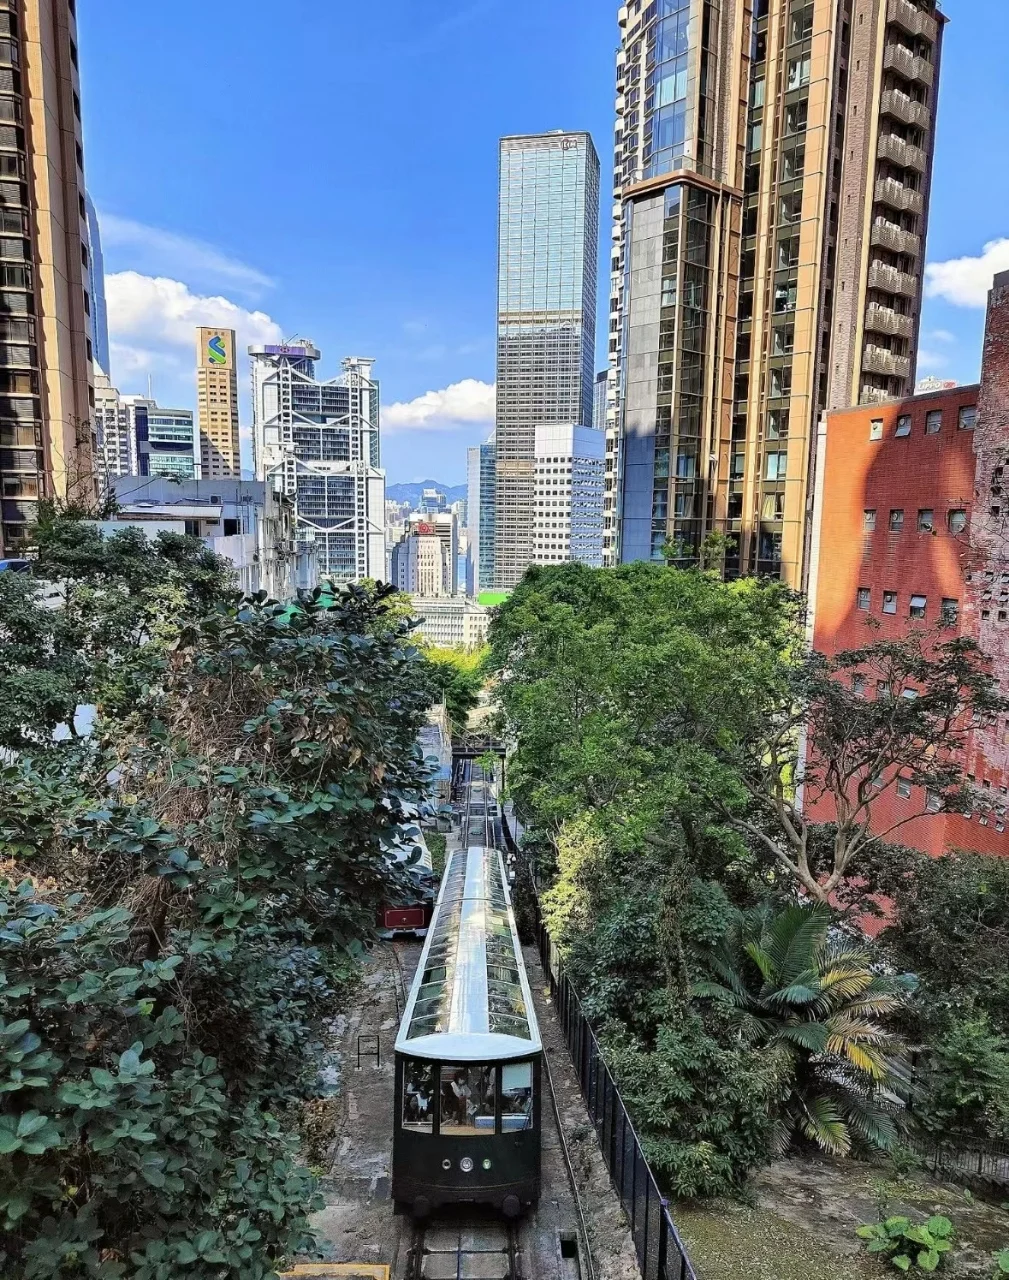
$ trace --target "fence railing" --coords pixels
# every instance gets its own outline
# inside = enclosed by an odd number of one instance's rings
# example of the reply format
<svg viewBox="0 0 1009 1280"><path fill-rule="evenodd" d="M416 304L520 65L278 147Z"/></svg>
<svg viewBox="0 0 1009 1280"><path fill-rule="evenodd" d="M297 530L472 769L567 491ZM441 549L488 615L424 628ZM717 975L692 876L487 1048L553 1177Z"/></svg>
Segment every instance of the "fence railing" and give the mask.
<svg viewBox="0 0 1009 1280"><path fill-rule="evenodd" d="M541 919L538 923L540 955L550 983L555 1008L611 1180L629 1220L643 1280L696 1280L695 1273L669 1212L668 1200L662 1195L641 1148L631 1120L573 986L563 972L561 961Z"/></svg>
<svg viewBox="0 0 1009 1280"><path fill-rule="evenodd" d="M574 988L564 973L561 958L542 920L536 887L532 885L539 950L554 1004L610 1178L628 1218L643 1280L696 1280L695 1273L669 1211L669 1200L663 1196L646 1160L632 1122ZM504 840L512 854L518 853L507 821L502 824Z"/></svg>
<svg viewBox="0 0 1009 1280"><path fill-rule="evenodd" d="M962 1178L975 1179L990 1186L1004 1188L1009 1187L1009 1141L996 1139L978 1139L972 1135L953 1135L947 1140L933 1142L922 1136L915 1137L911 1144L933 1174L955 1175Z"/></svg>

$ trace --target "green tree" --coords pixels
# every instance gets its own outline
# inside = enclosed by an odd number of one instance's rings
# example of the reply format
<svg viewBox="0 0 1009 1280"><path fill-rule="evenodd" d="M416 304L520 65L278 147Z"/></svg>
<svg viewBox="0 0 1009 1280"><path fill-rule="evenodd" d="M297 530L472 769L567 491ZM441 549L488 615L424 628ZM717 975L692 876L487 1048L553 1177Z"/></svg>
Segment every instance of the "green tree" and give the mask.
<svg viewBox="0 0 1009 1280"><path fill-rule="evenodd" d="M962 759L967 736L977 718L986 719L1006 709L991 672L991 663L969 638L937 643L920 632L897 640L875 642L829 660L815 653L793 669L791 680L754 688L749 733L727 737L722 757L742 785L708 793L728 823L797 882L810 898L826 904L850 880L864 873L876 848L895 841L901 828L925 813L925 807L881 824L879 801L903 779L931 798L935 808L956 811L968 805ZM823 822L833 820L828 848L817 838Z"/></svg>
<svg viewBox="0 0 1009 1280"><path fill-rule="evenodd" d="M876 972L867 948L844 935L831 932L832 913L821 905L806 904L775 913L766 908L741 914L721 945L708 959L716 980L700 982L694 988L695 996L717 1000L729 1010L744 1040L786 1060L781 1076L786 1083L777 1110L776 1150L783 1152L798 1133L834 1154L848 1154L854 1136L875 1147L887 1149L896 1141L896 1127L883 1099L883 1089L892 1088L903 1078L898 1059L904 1045L884 1022L903 1006L909 982Z"/></svg>
<svg viewBox="0 0 1009 1280"><path fill-rule="evenodd" d="M480 694L486 681L485 671L487 656L486 648L471 649L424 646L423 652L431 665L434 687L444 698L453 729L458 733L464 732L471 712L478 706Z"/></svg>
<svg viewBox="0 0 1009 1280"><path fill-rule="evenodd" d="M79 635L63 610L44 606L41 585L30 576L8 572L0 574L0 747L12 752L47 750L57 726L72 728L77 705L88 700L91 687L91 667L78 646Z"/></svg>
<svg viewBox="0 0 1009 1280"><path fill-rule="evenodd" d="M343 1005L359 948L371 936L378 903L395 890L399 873L389 851L414 831L410 817L427 784L415 737L429 699L423 663L409 640L409 626L381 627L383 592L355 588L328 609L309 599L296 612L256 599L186 620L172 646L147 641L149 680L128 717L104 722L99 737L7 768L2 779L0 925L0 1271L12 1280L97 1277L101 1280L265 1280L282 1258L309 1247L314 1185L297 1158L298 1105L315 1092L327 1025Z"/></svg>

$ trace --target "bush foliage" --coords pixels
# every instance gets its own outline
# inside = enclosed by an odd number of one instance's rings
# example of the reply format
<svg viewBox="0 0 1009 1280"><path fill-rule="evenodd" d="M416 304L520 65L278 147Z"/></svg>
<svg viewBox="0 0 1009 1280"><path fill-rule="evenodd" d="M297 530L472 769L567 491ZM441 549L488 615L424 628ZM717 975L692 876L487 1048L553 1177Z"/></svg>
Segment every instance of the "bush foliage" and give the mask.
<svg viewBox="0 0 1009 1280"><path fill-rule="evenodd" d="M315 1093L328 1023L344 1005L361 944L371 936L378 904L396 889L390 846L408 835L427 777L414 740L430 696L425 664L409 641L410 623L386 620L383 590L350 589L326 609L310 601L294 612L261 599L236 602L225 589L179 607L176 591L146 601L139 643L113 664L100 640L102 617L88 622L86 679L101 715L94 737L47 746L4 769L0 815L0 1272L13 1280L59 1276L138 1280L259 1280L312 1242L307 1225L316 1190L298 1155L298 1104ZM111 556L80 573L95 610L121 611L132 592Z"/></svg>

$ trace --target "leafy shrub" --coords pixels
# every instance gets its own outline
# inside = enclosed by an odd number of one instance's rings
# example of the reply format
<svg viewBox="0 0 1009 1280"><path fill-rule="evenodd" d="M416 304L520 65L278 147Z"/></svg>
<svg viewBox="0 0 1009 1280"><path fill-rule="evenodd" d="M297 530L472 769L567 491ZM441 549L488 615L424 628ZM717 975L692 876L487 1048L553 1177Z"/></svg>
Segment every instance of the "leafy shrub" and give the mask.
<svg viewBox="0 0 1009 1280"><path fill-rule="evenodd" d="M300 1104L316 1092L327 1022L343 1007L358 952L397 876L388 851L410 834L409 817L428 777L414 742L428 695L419 656L406 641L408 626L378 627L384 594L355 588L324 609L311 601L294 614L260 598L189 621L173 643L138 654L134 669L150 677L127 716L104 725L102 740L53 750L1 770L0 1009L0 1272L6 1280L266 1280L281 1259L312 1246L307 1217L317 1203L312 1179L297 1157Z"/></svg>
<svg viewBox="0 0 1009 1280"><path fill-rule="evenodd" d="M954 1226L948 1218L936 1214L923 1224L913 1224L907 1217L899 1216L890 1217L881 1223L860 1225L855 1233L866 1242L866 1252L888 1258L893 1267L905 1273L917 1270L926 1273L935 1272L953 1249Z"/></svg>
<svg viewBox="0 0 1009 1280"><path fill-rule="evenodd" d="M947 1031L923 1053L916 1079L915 1114L919 1124L933 1134L941 1135L957 1129L1003 1137L1009 1135L1009 1039L993 1032L987 1016L954 1020Z"/></svg>
<svg viewBox="0 0 1009 1280"><path fill-rule="evenodd" d="M675 1195L689 1197L725 1194L739 1188L751 1169L769 1160L773 1125L773 1100L778 1090L773 1064L740 1045L726 1047L711 1034L697 1014L667 1008L667 1019L656 1028L653 1046L647 1046L625 1031L611 1028L603 1039L605 1054L640 1135L647 1159Z"/></svg>

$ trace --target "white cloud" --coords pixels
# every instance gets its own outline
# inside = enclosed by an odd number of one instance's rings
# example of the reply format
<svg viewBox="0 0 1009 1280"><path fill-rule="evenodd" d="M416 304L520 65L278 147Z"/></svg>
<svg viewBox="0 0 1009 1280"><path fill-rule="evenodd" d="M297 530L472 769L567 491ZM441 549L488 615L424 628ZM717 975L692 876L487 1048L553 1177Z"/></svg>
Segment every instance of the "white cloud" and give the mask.
<svg viewBox="0 0 1009 1280"><path fill-rule="evenodd" d="M157 275L170 270L174 277L181 276L203 288L219 286L229 287L244 295L257 296L274 285L274 280L258 269L229 256L210 244L194 238L107 213L99 213L99 220L103 249L112 258L128 258L131 266L149 274Z"/></svg>
<svg viewBox="0 0 1009 1280"><path fill-rule="evenodd" d="M926 336L929 340L946 344L955 344L957 341L956 336L947 330L939 329L930 331Z"/></svg>
<svg viewBox="0 0 1009 1280"><path fill-rule="evenodd" d="M495 386L475 379L465 379L441 390L429 391L409 402L392 404L382 410L382 427L389 430L442 430L468 424L492 424L495 416Z"/></svg>
<svg viewBox="0 0 1009 1280"><path fill-rule="evenodd" d="M919 348L917 370L919 375L926 373L938 374L946 368L949 362L945 354L926 348Z"/></svg>
<svg viewBox="0 0 1009 1280"><path fill-rule="evenodd" d="M192 293L186 285L175 279L145 276L133 270L107 276L106 287L110 335L114 344L123 351L157 353L167 348L185 348L195 351L195 328L201 325L236 329L239 351L251 343L274 343L282 340L281 327L264 311L249 311L224 296L203 296Z"/></svg>
<svg viewBox="0 0 1009 1280"><path fill-rule="evenodd" d="M1009 238L1002 238L986 243L980 256L960 258L926 265L926 294L930 297L939 297L956 306L971 308L985 308L995 274L1009 270Z"/></svg>

